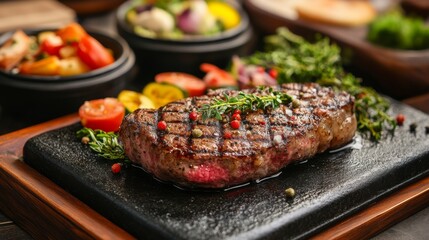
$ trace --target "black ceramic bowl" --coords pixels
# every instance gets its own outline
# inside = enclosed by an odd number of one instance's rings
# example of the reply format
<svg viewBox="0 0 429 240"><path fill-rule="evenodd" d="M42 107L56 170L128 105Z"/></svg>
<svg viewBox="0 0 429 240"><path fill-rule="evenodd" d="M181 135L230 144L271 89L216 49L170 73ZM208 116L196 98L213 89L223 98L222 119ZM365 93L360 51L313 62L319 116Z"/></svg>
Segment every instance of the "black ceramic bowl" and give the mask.
<svg viewBox="0 0 429 240"><path fill-rule="evenodd" d="M88 33L99 41L106 47L112 50L115 59L114 63L105 67L88 72L88 73L72 76L63 77L59 76L42 76L13 74L9 72L0 71L0 105L8 112L16 114L24 114L33 119L47 119L78 111L79 106L86 100L101 98L110 96L115 97L133 77L134 73L135 58L134 54L125 41L119 37L112 37L101 33L88 30ZM0 46L11 36L12 32L3 34L0 38ZM51 30L50 29L26 30L27 35L34 35L41 31Z"/></svg>
<svg viewBox="0 0 429 240"><path fill-rule="evenodd" d="M137 63L143 74L150 76L158 72L171 71L180 71L198 75L202 74L199 69L201 63L211 63L223 68L230 62L232 55L244 55L250 52L252 47L252 39L253 33L249 23L248 17L240 5L232 5L237 9L241 16L241 21L239 25L234 28L214 36L197 37L177 40L167 39L148 38L135 34L130 24L125 19L126 13L131 7L131 2L129 1L121 5L116 12L116 24L118 32L129 44L136 54Z"/></svg>

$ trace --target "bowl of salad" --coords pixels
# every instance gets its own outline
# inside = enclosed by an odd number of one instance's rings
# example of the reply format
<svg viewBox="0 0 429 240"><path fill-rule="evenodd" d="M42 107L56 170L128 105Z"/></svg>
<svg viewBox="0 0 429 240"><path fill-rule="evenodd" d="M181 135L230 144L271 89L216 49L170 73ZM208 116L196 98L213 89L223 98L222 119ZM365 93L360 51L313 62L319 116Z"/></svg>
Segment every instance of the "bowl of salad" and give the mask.
<svg viewBox="0 0 429 240"><path fill-rule="evenodd" d="M77 23L71 23L59 29L34 29L10 31L0 36L0 104L7 112L30 114L34 118L47 119L76 111L83 101L102 97L115 96L123 89L128 81L132 79L134 72L135 59L134 54L126 42L122 38L109 36L103 33L85 29Z"/></svg>
<svg viewBox="0 0 429 240"><path fill-rule="evenodd" d="M233 55L247 54L251 47L252 32L247 14L243 10L238 2L217 0L161 0L155 1L144 0L140 1L127 1L119 7L116 13L116 23L118 32L129 44L136 54L140 69L148 75L166 71L178 71L196 74L200 74L199 67L201 63L211 63L223 68L230 60Z"/></svg>

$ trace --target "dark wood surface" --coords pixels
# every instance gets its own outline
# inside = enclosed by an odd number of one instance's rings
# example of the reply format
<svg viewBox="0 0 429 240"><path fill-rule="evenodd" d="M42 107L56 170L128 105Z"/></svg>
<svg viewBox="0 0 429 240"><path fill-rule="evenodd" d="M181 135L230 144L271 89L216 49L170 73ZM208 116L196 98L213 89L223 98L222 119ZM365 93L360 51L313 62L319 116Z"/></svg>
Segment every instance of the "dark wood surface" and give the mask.
<svg viewBox="0 0 429 240"><path fill-rule="evenodd" d="M0 213L0 238L4 240L17 240L17 239L21 240L25 240L34 239L24 231L9 218L4 215L4 214Z"/></svg>

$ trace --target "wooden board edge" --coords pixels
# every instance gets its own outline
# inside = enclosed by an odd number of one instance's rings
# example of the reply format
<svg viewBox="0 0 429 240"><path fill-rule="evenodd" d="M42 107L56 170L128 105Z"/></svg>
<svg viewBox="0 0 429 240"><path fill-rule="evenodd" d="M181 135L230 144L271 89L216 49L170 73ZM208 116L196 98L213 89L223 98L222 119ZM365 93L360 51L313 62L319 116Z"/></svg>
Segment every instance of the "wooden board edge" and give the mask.
<svg viewBox="0 0 429 240"><path fill-rule="evenodd" d="M38 238L45 238L49 236L54 239L62 239L67 236L71 238L88 239L135 239L134 237L105 218L42 175L21 161L13 158L0 158L0 209L33 237Z"/></svg>
<svg viewBox="0 0 429 240"><path fill-rule="evenodd" d="M352 240L365 239L372 237L399 222L423 209L429 205L429 177L426 177L399 190L384 198L367 208L344 220L332 227L316 235L312 239L316 240L331 239L348 239Z"/></svg>
<svg viewBox="0 0 429 240"><path fill-rule="evenodd" d="M47 131L70 125L79 121L77 113L55 119L45 122L26 128L9 133L0 136L0 157L7 157L18 158L22 157L22 149L26 141L30 138L37 135Z"/></svg>

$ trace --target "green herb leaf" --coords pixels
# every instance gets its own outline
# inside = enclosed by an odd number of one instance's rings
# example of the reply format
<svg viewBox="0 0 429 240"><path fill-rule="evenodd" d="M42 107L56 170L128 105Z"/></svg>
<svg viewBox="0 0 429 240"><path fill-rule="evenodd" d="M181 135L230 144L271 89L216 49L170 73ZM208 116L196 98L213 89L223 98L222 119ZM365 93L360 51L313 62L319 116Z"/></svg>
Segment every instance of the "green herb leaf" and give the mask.
<svg viewBox="0 0 429 240"><path fill-rule="evenodd" d="M295 82L316 82L323 86L328 86L340 91L345 91L356 97L355 108L359 131L365 134L369 133L369 137L375 140L381 139L384 130L393 131L396 127L396 123L393 118L386 113L389 108L389 102L372 89L361 85L361 80L350 74L347 74L342 67L339 47L330 43L328 38L319 38L315 43L310 43L303 38L292 33L287 28L279 28L276 35L266 37L266 51L262 52L258 52L244 59L247 64L252 64L268 68L275 68L278 72L277 80L279 84Z"/></svg>
<svg viewBox="0 0 429 240"><path fill-rule="evenodd" d="M124 148L120 143L116 134L112 132L105 132L101 130L93 130L89 128L83 128L77 132L77 136L80 140L86 137L90 140L87 143L92 150L98 153L98 155L104 158L112 160L121 160L128 161L128 159L125 155Z"/></svg>

